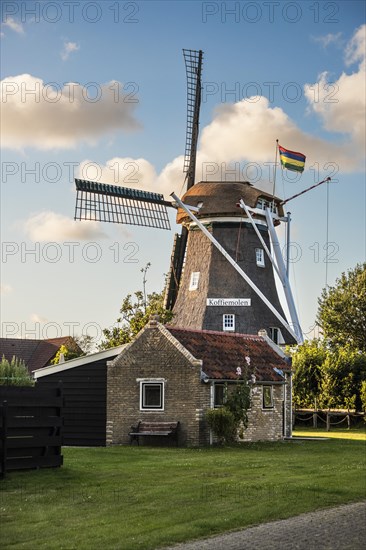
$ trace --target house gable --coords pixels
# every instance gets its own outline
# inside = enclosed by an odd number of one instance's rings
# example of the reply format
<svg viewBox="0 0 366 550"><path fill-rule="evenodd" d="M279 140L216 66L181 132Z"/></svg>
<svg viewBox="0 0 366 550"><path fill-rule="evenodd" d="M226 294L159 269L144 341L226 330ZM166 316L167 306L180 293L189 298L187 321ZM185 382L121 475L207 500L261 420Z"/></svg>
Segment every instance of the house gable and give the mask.
<svg viewBox="0 0 366 550"><path fill-rule="evenodd" d="M180 421L179 443L184 444L197 445L202 441L201 426L202 414L209 404L209 397L201 381L201 361L198 360L159 323L151 321L119 355L116 359L108 363L107 388L107 444L129 443L128 434L132 426L136 426L139 421ZM141 407L143 384L163 384L163 405L158 411Z"/></svg>
<svg viewBox="0 0 366 550"><path fill-rule="evenodd" d="M181 354L185 357L188 362L195 366L201 366L203 362L199 359L196 359L189 350L185 348L182 344L165 326L154 320L150 320L148 324L143 328L131 342L126 345L121 353L109 364L112 366L122 365L125 356L137 349L148 354L152 350L155 343L154 340L159 340L160 344L164 346L164 338ZM157 330L163 338L161 339L156 332ZM151 332L151 329L155 329L154 336Z"/></svg>

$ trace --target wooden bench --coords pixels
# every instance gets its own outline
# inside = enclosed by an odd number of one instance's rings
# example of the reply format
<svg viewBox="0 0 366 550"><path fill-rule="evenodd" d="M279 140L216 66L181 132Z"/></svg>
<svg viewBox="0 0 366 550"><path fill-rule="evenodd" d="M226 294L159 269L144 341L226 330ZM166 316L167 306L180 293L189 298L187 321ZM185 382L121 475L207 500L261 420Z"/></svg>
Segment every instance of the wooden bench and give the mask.
<svg viewBox="0 0 366 550"><path fill-rule="evenodd" d="M131 431L129 432L130 440L131 445L135 440L139 446L139 438L142 437L149 436L170 437L175 440L178 447L178 432L179 422L159 422L143 421L139 421L138 426L131 427Z"/></svg>

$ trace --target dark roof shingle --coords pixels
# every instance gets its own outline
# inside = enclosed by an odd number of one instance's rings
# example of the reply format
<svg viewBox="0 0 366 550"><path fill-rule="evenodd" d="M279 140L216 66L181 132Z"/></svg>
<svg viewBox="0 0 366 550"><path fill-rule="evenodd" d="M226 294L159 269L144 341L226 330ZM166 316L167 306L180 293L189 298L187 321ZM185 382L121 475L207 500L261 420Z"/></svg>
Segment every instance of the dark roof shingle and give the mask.
<svg viewBox="0 0 366 550"><path fill-rule="evenodd" d="M30 373L37 369L47 366L54 357L62 345L66 345L73 341L75 345L77 345L70 336L44 340L31 339L11 338L0 338L0 358L4 357L10 361L14 356L24 361Z"/></svg>

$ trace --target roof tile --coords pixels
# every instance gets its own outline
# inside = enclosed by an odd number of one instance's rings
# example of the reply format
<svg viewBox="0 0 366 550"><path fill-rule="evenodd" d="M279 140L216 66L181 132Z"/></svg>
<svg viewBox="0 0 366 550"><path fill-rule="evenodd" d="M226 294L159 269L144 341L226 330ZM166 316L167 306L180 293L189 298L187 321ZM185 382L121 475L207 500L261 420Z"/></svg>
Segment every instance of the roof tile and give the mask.
<svg viewBox="0 0 366 550"><path fill-rule="evenodd" d="M195 357L203 361L203 372L210 378L215 379L238 380L236 368L240 367L243 374L247 371L248 375L255 374L257 381L283 382L285 378L277 371L290 371L289 365L261 336L203 330L195 330L166 326L170 333ZM249 358L249 363L246 358Z"/></svg>

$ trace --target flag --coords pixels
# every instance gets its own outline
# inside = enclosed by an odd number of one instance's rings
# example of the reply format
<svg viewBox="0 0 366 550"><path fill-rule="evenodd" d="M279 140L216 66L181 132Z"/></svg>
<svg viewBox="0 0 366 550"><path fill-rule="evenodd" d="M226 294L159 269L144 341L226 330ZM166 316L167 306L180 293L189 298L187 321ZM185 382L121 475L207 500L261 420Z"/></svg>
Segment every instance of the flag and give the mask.
<svg viewBox="0 0 366 550"><path fill-rule="evenodd" d="M286 168L293 171L303 172L304 169L306 156L301 153L288 150L284 148L279 145L280 160L282 167Z"/></svg>

